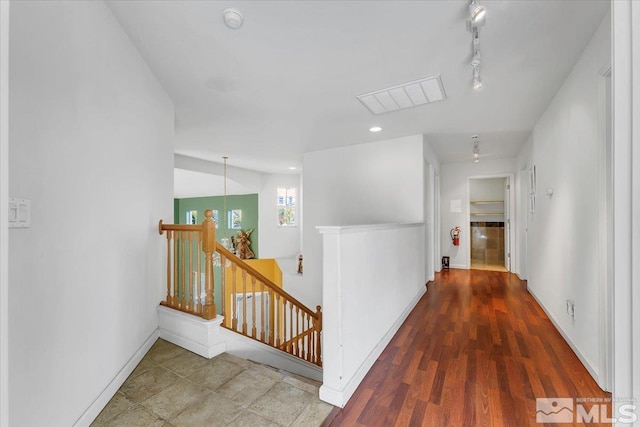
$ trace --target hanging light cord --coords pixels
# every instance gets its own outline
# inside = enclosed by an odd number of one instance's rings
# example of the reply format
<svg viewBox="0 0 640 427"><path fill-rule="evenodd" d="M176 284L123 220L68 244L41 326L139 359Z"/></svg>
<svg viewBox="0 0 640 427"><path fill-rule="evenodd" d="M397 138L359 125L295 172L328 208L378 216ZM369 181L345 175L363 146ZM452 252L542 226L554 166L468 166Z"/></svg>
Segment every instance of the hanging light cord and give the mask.
<svg viewBox="0 0 640 427"><path fill-rule="evenodd" d="M225 156L223 157L224 161L224 196L223 200L224 218L224 237L228 239L228 226L227 222L228 220L227 215L228 217L227 206L227 162L228 158L229 157Z"/></svg>

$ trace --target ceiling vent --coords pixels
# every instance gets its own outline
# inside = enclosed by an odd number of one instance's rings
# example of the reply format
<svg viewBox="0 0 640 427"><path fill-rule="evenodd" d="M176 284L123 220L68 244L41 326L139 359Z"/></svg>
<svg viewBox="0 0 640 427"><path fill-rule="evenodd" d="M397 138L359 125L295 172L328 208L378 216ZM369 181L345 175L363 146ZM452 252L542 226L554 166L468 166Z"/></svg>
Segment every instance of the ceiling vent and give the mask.
<svg viewBox="0 0 640 427"><path fill-rule="evenodd" d="M425 78L357 96L358 100L370 110L374 115L401 110L443 100L446 98L440 75Z"/></svg>

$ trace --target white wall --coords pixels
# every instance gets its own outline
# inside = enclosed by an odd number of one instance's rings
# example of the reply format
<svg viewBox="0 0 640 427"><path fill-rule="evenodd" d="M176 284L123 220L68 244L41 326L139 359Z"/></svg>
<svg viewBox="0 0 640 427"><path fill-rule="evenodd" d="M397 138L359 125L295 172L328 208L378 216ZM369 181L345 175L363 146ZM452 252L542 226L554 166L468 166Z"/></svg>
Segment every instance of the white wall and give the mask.
<svg viewBox="0 0 640 427"><path fill-rule="evenodd" d="M210 190L205 196L215 196L224 194L223 187L223 179L214 180L213 177L224 177L224 161L221 157L220 162L216 162L175 154L174 157L174 164L175 168L189 171L198 172L211 175L213 181ZM260 192L262 185L263 175L255 171L233 166L233 159L228 159L227 166L227 173L228 183L227 194L253 194ZM232 192L234 188L242 190L241 193L236 193Z"/></svg>
<svg viewBox="0 0 640 427"><path fill-rule="evenodd" d="M140 348L157 332L156 308L163 295L163 241L157 233L158 219L172 217L173 128L174 106L103 2L12 2L11 7L10 84L10 196L31 199L31 228L10 230L9 280L10 308L9 364L10 426L71 426L81 417Z"/></svg>
<svg viewBox="0 0 640 427"><path fill-rule="evenodd" d="M424 267L425 263L424 224L401 225L356 226L350 227L320 227L323 239L323 384L320 390L320 398L336 406L343 407L425 291Z"/></svg>
<svg viewBox="0 0 640 427"><path fill-rule="evenodd" d="M494 214L500 212L504 212L505 190L505 182L506 178L479 178L477 179L469 179L468 183L469 189L469 201L502 201L502 203L483 203L470 205L470 221L497 222L505 222L505 214ZM478 213L484 215L475 215L472 213ZM489 213L495 213L490 216Z"/></svg>
<svg viewBox="0 0 640 427"><path fill-rule="evenodd" d="M435 279L435 272L441 269L440 255L439 232L439 201L440 193L439 184L440 164L439 159L428 140L427 136L423 136L423 147L425 163L424 166L424 196L423 200L424 204L425 243L426 271L426 280L430 281Z"/></svg>
<svg viewBox="0 0 640 427"><path fill-rule="evenodd" d="M596 379L599 371L599 287L599 242L600 234L598 193L600 186L599 160L603 143L599 135L600 79L599 71L610 64L610 15L602 23L569 76L535 126L531 144L531 156L528 160L521 156L520 163L536 167L536 211L528 216L528 288L541 304ZM565 300L575 300L575 321L567 314ZM553 197L544 195L547 188L553 188Z"/></svg>
<svg viewBox="0 0 640 427"><path fill-rule="evenodd" d="M260 257L265 258L297 258L301 251L300 244L300 238L302 214L302 209L297 205L296 218L298 224L294 227L282 227L278 226L277 209L277 187L296 188L297 203L301 200L300 193L301 189L300 174L264 174L261 189L259 193L259 221L260 243Z"/></svg>
<svg viewBox="0 0 640 427"><path fill-rule="evenodd" d="M483 160L478 163L471 162L441 164L441 194L440 198L441 202L440 212L441 216L441 255L450 257L450 266L456 268L468 268L470 234L468 225L469 211L468 179L474 177L496 175L508 175L514 173L515 159L498 159L494 160ZM456 226L460 226L463 232L460 237L460 245L456 247L451 243L450 230ZM451 200L461 200L462 212L450 212ZM512 243L514 238L512 233Z"/></svg>
<svg viewBox="0 0 640 427"><path fill-rule="evenodd" d="M423 222L423 177L424 160L422 135L407 137L308 153L304 154L304 205L303 250L305 262L304 285L314 293L314 302L321 304L322 266L322 240L315 226L368 224L402 222Z"/></svg>
<svg viewBox="0 0 640 427"><path fill-rule="evenodd" d="M470 179L469 182L470 200L490 201L499 201L504 199L504 178L482 178L480 179Z"/></svg>

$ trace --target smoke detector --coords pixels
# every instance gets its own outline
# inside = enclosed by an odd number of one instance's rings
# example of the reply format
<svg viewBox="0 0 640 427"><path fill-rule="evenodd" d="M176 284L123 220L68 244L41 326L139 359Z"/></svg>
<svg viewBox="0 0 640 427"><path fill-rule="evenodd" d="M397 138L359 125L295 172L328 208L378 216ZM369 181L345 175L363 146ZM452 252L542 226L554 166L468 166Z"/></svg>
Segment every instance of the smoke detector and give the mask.
<svg viewBox="0 0 640 427"><path fill-rule="evenodd" d="M234 8L227 8L222 11L224 21L227 27L231 29L238 29L242 26L244 18L240 11Z"/></svg>

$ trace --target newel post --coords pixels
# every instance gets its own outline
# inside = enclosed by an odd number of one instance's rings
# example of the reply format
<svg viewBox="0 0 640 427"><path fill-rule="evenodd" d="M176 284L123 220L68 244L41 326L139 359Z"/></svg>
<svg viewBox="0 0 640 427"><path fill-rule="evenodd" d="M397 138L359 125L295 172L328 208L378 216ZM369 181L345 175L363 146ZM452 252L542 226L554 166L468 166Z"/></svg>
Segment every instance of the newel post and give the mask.
<svg viewBox="0 0 640 427"><path fill-rule="evenodd" d="M205 302L202 313L202 318L209 320L216 318L216 308L213 294L214 288L213 257L216 247L215 224L212 218L213 212L210 208L205 211L205 219L202 225L202 248L205 255Z"/></svg>

